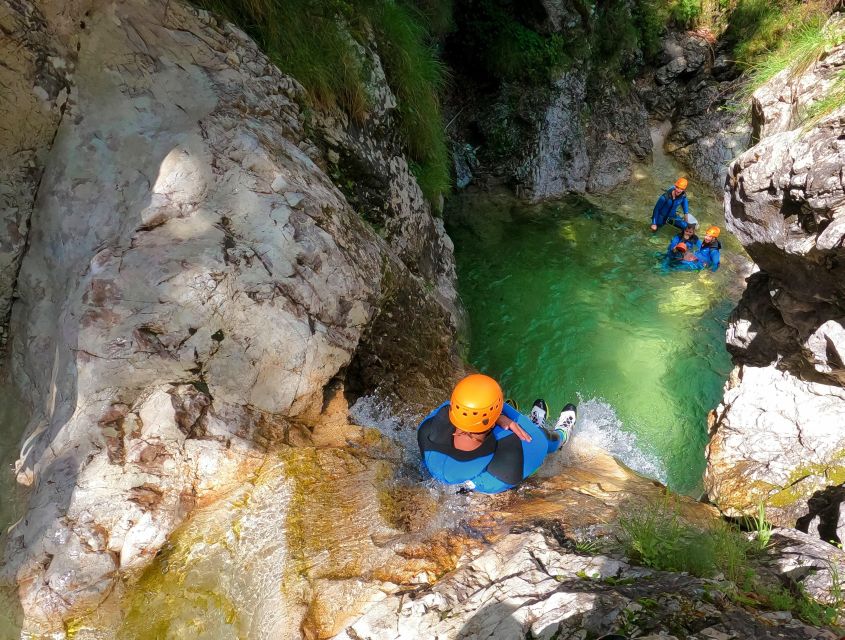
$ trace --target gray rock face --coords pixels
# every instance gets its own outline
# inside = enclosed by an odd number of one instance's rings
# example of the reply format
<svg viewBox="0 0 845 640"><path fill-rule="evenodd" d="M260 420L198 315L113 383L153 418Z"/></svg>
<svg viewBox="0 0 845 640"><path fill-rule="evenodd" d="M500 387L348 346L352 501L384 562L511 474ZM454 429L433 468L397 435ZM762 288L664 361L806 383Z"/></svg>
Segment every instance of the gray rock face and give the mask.
<svg viewBox="0 0 845 640"><path fill-rule="evenodd" d="M754 94L753 128L762 140L731 163L725 189L726 222L762 271L753 275L727 330L727 343L737 365L715 416L706 477L709 494L720 507L734 513L749 512L759 500L767 500L772 520L784 526L801 526L805 531L817 515L823 520L818 529L833 532L840 526L837 493L845 481L845 402L845 367L841 354L845 353L845 249L842 245L845 238L845 111L842 107L815 121L801 121L811 103L823 96L832 76L845 67L845 45L828 52L820 61L799 75L781 74ZM827 28L841 28L835 18Z"/></svg>
<svg viewBox="0 0 845 640"><path fill-rule="evenodd" d="M585 192L590 168L585 135L581 123L581 114L585 98L585 77L582 71L566 72L554 82L553 101L546 110L539 131L539 137L535 152L527 164L526 181L530 199L536 201L558 197L569 192Z"/></svg>
<svg viewBox="0 0 845 640"><path fill-rule="evenodd" d="M632 93L625 94L611 84L603 84L588 97L586 87L588 70L580 69L565 72L555 81L550 104L546 107L539 128L538 141L519 173L529 199L535 201L555 198L573 192L605 193L629 179L633 162L651 157L652 146L648 124L648 115L642 105Z"/></svg>
<svg viewBox="0 0 845 640"><path fill-rule="evenodd" d="M808 107L826 95L837 80L840 72L845 65L845 48L836 47L822 55L818 61L797 74L793 68L782 71L755 92L752 97L753 133L755 141L796 128L806 115ZM825 31L831 36L845 30L845 16L835 13L825 26Z"/></svg>
<svg viewBox="0 0 845 640"><path fill-rule="evenodd" d="M704 581L684 575L662 573L637 567L606 556L587 557L570 553L540 531L506 536L489 549L430 588L386 597L373 605L368 612L335 637L339 640L388 640L413 637L509 639L527 637L549 640L553 638L583 639L625 629L641 638L686 638L690 640L756 638L762 640L781 638L814 640L835 639L834 633L805 625L784 611L769 618L758 618L731 603ZM708 602L702 596L709 591L716 598Z"/></svg>
<svg viewBox="0 0 845 640"><path fill-rule="evenodd" d="M374 360L383 368L447 381L457 316L451 246L440 221L434 221L403 159L359 134L356 148L374 172L380 167L388 209L386 240L361 218L323 170L329 165L304 131L300 109L302 87L279 72L242 32L180 3L40 3L42 19L30 3L2 2L2 19L21 35L18 67L3 68L22 95L4 122L4 136L32 131L33 152L22 156L6 201L19 203L14 232L32 211L28 250L21 265L11 323L10 370L31 405L32 415L16 468L18 481L31 487L28 514L9 534L2 577L17 584L28 633L50 633L63 628L66 619L98 606L124 575L142 570L192 508L239 484L262 460L266 443L287 437L292 420L307 424L320 414L327 384L357 361ZM415 300L417 336L405 335L407 326L372 334L372 328L406 299ZM73 69L65 86L60 78L30 98L31 81L43 69ZM380 350L400 330L402 359ZM1 229L4 250L21 239ZM346 129L339 125L333 136L344 149Z"/></svg>
<svg viewBox="0 0 845 640"><path fill-rule="evenodd" d="M672 120L673 126L665 145L666 149L684 163L695 175L719 189L723 188L725 172L730 161L749 146L751 129L746 118L746 110L734 104L733 97L740 87L732 80L731 68L723 55L716 55L711 44L698 34L679 33L670 35L663 41L662 66L638 79L637 86L639 96L653 117L663 120Z"/></svg>
<svg viewBox="0 0 845 640"><path fill-rule="evenodd" d="M35 197L44 167L45 155L51 146L64 111L69 91L67 75L73 71L66 58L58 53L56 43L49 40L43 15L35 4L19 3L14 6L0 3L0 27L4 36L0 41L0 86L4 87L0 95L0 173L3 177L0 187L0 355L4 349L7 337L7 328L14 287L29 231L29 222ZM27 127L19 126L25 120Z"/></svg>

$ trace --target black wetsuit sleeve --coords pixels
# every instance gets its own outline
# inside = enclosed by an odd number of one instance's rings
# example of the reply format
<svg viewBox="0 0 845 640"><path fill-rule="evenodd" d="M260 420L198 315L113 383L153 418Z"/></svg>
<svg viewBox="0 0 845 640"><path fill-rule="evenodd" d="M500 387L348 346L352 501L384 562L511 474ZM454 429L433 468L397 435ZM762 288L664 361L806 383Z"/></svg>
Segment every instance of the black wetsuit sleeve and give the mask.
<svg viewBox="0 0 845 640"><path fill-rule="evenodd" d="M497 441L497 446L493 459L487 467L487 471L506 484L515 485L523 481L523 451L520 439L516 436L511 434Z"/></svg>

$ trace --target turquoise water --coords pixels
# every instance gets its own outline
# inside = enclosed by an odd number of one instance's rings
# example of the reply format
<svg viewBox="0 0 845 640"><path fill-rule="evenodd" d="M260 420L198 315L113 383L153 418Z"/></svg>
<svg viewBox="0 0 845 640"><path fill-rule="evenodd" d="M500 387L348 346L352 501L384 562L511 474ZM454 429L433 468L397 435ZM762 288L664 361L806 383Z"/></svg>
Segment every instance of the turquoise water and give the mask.
<svg viewBox="0 0 845 640"><path fill-rule="evenodd" d="M717 272L665 272L658 260L673 234L667 227L654 236L648 228L651 206L663 184L645 176L600 203L574 197L550 205L528 206L505 196L463 196L447 212L448 229L455 243L461 297L470 314L470 363L500 380L505 391L526 411L536 397L545 397L555 415L566 401L581 402L591 440L626 439L641 457L653 461L639 468L665 481L676 491L693 494L700 492L707 436L706 415L719 401L732 364L723 344L727 318L741 292L741 270L748 265L734 239L722 236L724 266ZM717 199L700 197L694 210L701 223L721 221Z"/></svg>

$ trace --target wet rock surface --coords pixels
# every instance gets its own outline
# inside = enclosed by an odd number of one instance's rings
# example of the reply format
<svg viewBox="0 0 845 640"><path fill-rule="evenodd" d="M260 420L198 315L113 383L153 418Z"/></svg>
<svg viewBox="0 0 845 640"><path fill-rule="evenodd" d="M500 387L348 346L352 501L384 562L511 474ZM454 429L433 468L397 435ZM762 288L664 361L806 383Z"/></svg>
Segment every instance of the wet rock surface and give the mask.
<svg viewBox="0 0 845 640"><path fill-rule="evenodd" d="M736 97L741 85L737 78L739 71L727 61L727 55L700 33L675 33L665 37L659 66L653 71L647 72L637 80L637 93L653 118L672 121L672 128L664 147L687 166L695 176L719 190L723 188L725 171L732 160L749 146L751 130L747 117L747 110Z"/></svg>

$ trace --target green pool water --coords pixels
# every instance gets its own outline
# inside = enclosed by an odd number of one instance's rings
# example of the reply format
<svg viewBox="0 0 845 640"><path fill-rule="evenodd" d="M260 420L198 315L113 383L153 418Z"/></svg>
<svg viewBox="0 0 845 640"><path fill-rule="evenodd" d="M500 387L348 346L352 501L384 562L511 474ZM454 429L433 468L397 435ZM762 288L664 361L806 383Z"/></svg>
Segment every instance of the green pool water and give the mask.
<svg viewBox="0 0 845 640"><path fill-rule="evenodd" d="M718 272L665 272L658 260L673 234L667 227L653 235L647 226L652 204L664 185L659 179L642 173L637 181L598 202L575 197L553 204L529 206L504 196L463 196L447 212L447 225L456 247L460 295L470 315L470 363L500 380L505 391L527 412L536 396L546 398L554 416L567 400L580 403L579 437L587 437L612 451L632 467L665 482L676 491L692 494L700 492L707 436L706 413L717 405L732 364L723 344L727 319L740 294L747 261L736 241L725 234L719 201L712 195L699 197L692 208L701 223L716 223L723 228L723 265Z"/></svg>

